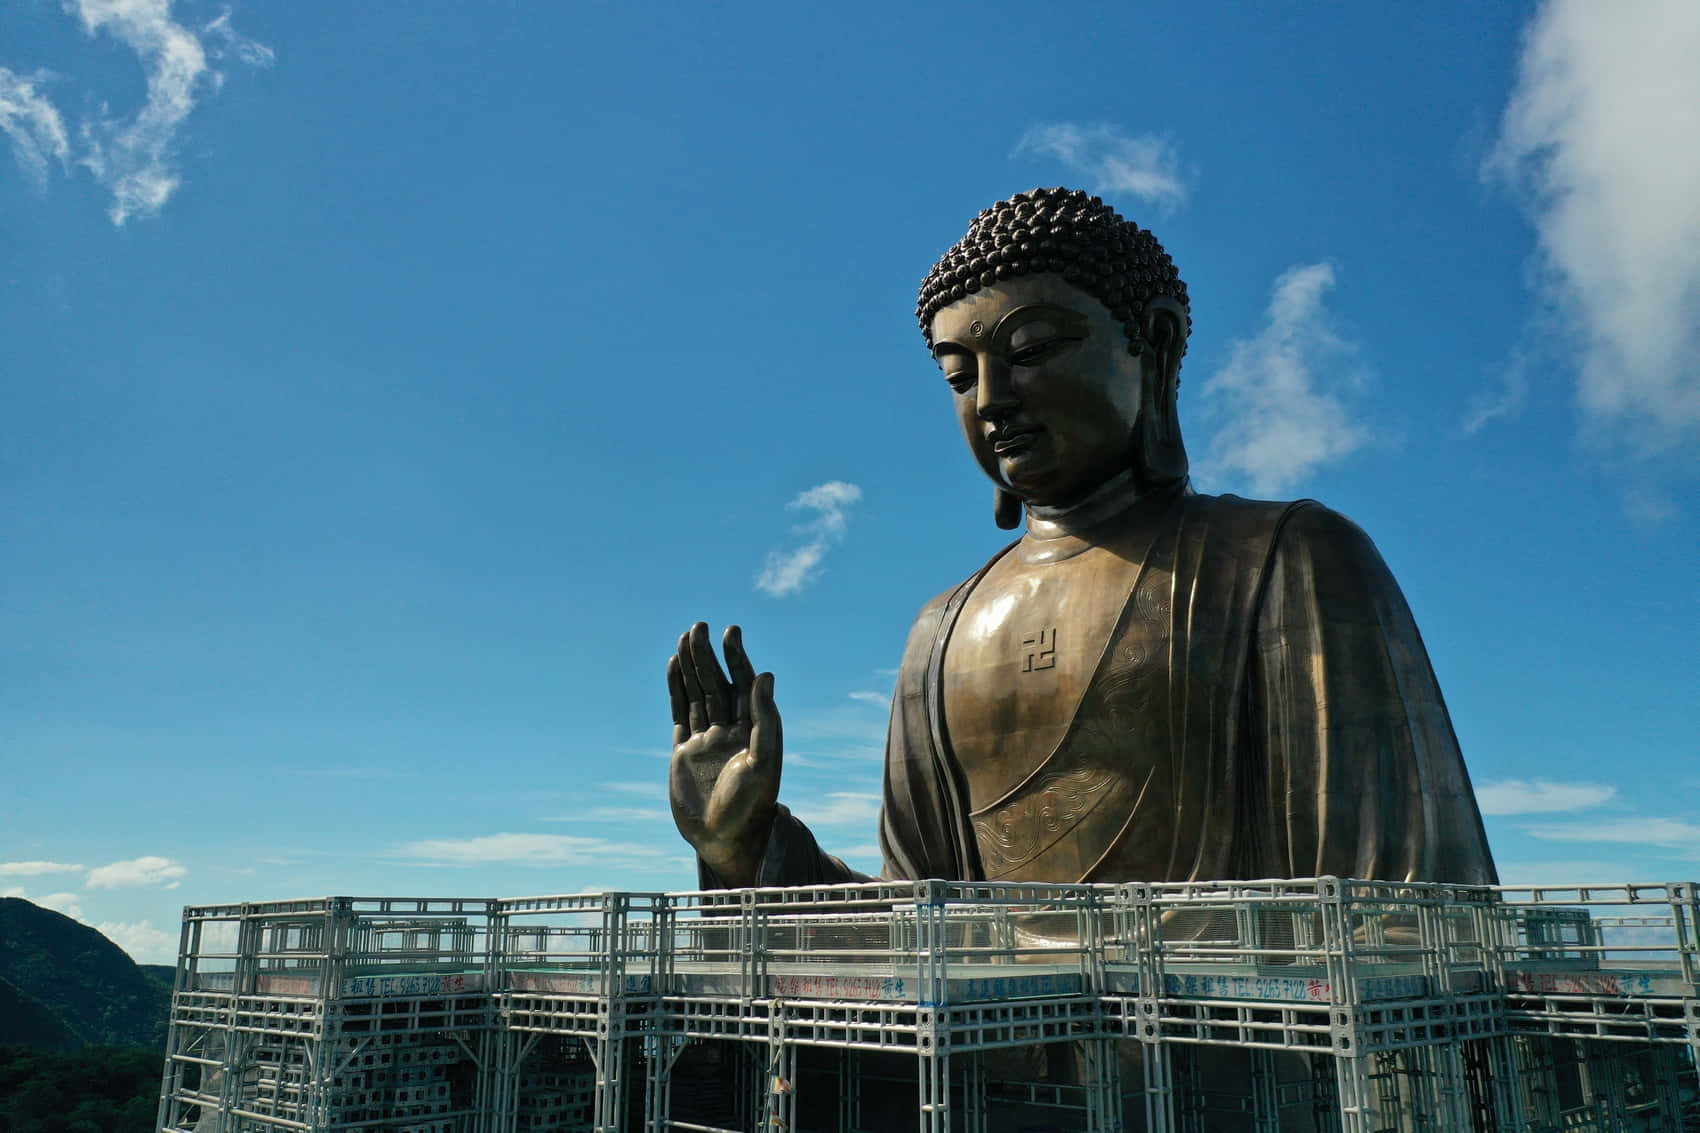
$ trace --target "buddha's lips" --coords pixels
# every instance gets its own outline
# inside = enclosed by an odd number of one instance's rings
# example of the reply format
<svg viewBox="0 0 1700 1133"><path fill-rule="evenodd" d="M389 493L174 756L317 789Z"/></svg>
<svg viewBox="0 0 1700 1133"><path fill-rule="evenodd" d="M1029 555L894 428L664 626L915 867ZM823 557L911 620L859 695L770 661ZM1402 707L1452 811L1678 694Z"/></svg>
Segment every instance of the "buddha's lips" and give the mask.
<svg viewBox="0 0 1700 1133"><path fill-rule="evenodd" d="M1019 426L994 430L988 437L995 452L1001 455L1013 452L1027 447L1042 430L1041 426Z"/></svg>

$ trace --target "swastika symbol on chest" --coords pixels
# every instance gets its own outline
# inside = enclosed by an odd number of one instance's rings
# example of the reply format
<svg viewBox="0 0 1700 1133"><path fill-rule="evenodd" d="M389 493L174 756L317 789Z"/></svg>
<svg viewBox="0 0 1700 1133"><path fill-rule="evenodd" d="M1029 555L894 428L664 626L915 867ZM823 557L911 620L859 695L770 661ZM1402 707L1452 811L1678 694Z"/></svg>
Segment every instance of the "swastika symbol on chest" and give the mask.
<svg viewBox="0 0 1700 1133"><path fill-rule="evenodd" d="M1053 627L1047 627L1025 636L1022 642L1024 654L1023 674L1055 668L1056 663L1056 642L1057 630Z"/></svg>

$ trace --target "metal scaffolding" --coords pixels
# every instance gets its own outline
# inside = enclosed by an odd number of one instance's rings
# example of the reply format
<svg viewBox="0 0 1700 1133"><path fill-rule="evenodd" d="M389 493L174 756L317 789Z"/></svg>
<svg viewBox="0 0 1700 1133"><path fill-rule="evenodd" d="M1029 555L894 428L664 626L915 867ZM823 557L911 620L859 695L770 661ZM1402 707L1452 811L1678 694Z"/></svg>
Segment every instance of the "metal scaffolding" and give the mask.
<svg viewBox="0 0 1700 1133"><path fill-rule="evenodd" d="M1318 880L1088 886L1011 885L936 881L674 893L618 893L483 900L349 897L186 908L158 1123L160 1133L386 1129L415 1133L696 1131L916 1129L929 1133L989 1133L1002 1129L1387 1133L1409 1131L1700 1130L1694 1066L1700 1055L1700 911L1694 883L1528 888Z"/></svg>

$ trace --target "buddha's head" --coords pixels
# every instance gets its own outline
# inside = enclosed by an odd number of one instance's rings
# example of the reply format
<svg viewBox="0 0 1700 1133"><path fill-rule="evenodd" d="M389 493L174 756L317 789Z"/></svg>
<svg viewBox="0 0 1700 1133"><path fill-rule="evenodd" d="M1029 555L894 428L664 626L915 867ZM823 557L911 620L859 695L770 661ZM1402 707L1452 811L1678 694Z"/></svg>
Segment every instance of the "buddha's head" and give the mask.
<svg viewBox="0 0 1700 1133"><path fill-rule="evenodd" d="M1019 521L1013 498L1044 507L1067 507L1130 468L1141 491L1185 479L1188 465L1175 410L1180 368L1191 324L1186 289L1157 239L1092 196L1061 188L1020 193L981 212L965 235L933 268L921 287L917 313L923 333L951 388L959 420L975 460L1000 488L999 524L1008 527Z"/></svg>

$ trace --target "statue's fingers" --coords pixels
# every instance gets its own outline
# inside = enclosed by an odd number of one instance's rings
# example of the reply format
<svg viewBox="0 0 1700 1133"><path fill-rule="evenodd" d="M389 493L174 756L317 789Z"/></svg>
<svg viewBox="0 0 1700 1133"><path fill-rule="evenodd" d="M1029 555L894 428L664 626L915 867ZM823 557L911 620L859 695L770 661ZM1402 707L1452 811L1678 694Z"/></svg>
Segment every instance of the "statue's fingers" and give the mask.
<svg viewBox="0 0 1700 1133"><path fill-rule="evenodd" d="M680 637L676 659L686 693L688 712L687 720L690 730L694 733L706 730L708 723L706 711L690 644L691 630Z"/></svg>
<svg viewBox="0 0 1700 1133"><path fill-rule="evenodd" d="M730 699L731 687L724 674L710 639L706 623L699 622L692 627L689 636L692 656L708 719L711 724L730 724Z"/></svg>
<svg viewBox="0 0 1700 1133"><path fill-rule="evenodd" d="M676 655L669 659L667 670L667 680L674 731L674 744L680 743L689 736L689 703L679 660ZM679 734L682 728L685 735Z"/></svg>
<svg viewBox="0 0 1700 1133"><path fill-rule="evenodd" d="M777 775L782 753L782 729L780 717L774 697L774 678L772 673L763 673L755 679L751 702L752 726L749 745L751 761L763 773Z"/></svg>
<svg viewBox="0 0 1700 1133"><path fill-rule="evenodd" d="M729 625L724 634L723 646L731 676L735 702L733 719L738 722L747 721L749 717L751 692L755 681L755 672L742 642L741 629L738 625Z"/></svg>

